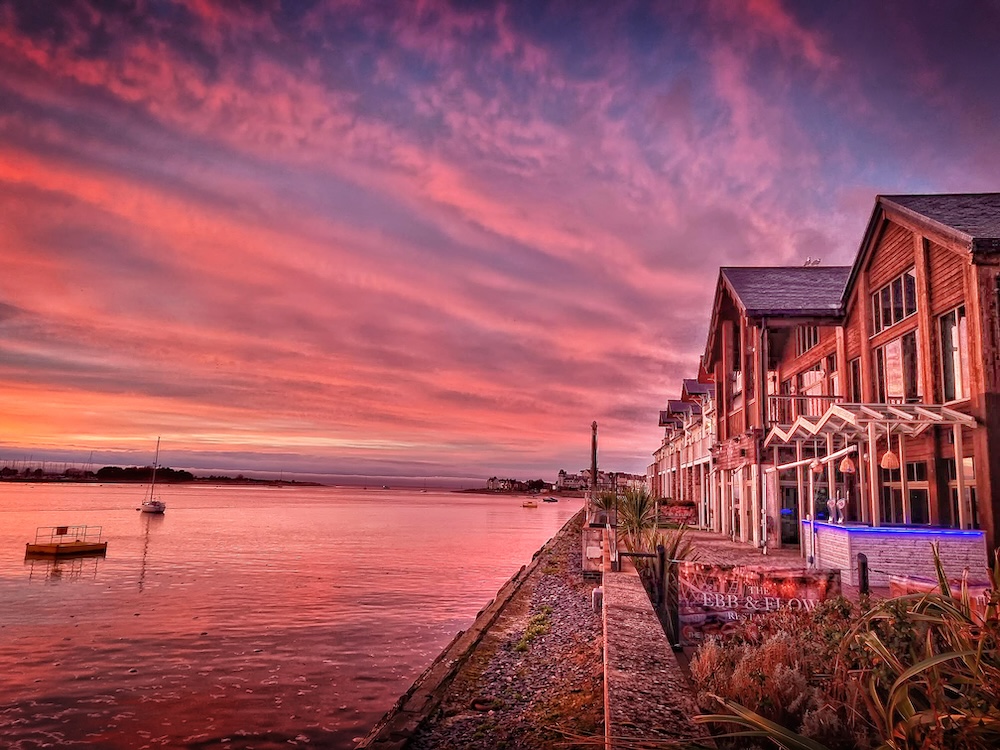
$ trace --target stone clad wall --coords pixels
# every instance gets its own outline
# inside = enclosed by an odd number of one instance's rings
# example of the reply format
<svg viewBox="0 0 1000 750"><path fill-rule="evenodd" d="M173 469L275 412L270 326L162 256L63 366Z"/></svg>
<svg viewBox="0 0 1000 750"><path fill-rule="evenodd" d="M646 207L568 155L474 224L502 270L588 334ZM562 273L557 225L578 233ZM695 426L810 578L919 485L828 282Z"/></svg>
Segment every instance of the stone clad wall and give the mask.
<svg viewBox="0 0 1000 750"><path fill-rule="evenodd" d="M889 586L891 576L914 576L936 579L931 543L938 542L942 564L949 577L961 578L965 569L969 569L969 580L975 582L987 580L987 558L984 532L937 530L896 529L887 527L877 529L833 526L817 522L816 562L819 566L840 569L843 582L858 586L857 559L858 553L864 553L868 559L870 584L874 586ZM803 531L808 533L808 524L803 524Z"/></svg>

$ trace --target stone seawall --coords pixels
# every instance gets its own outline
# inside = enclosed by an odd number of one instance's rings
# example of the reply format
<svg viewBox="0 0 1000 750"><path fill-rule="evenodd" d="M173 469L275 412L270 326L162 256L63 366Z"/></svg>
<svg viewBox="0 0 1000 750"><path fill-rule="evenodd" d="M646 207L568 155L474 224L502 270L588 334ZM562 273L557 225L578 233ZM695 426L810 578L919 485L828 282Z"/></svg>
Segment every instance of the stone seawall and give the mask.
<svg viewBox="0 0 1000 750"><path fill-rule="evenodd" d="M426 741L432 748L437 741L427 739L433 733L450 735L446 743L456 747L474 747L478 729L466 730L455 717L466 712L468 720L488 721L499 712L517 709L517 701L511 696L501 695L505 686L493 684L485 675L489 666L479 665L465 670L472 685L463 687L475 694L470 701L464 694L461 679L456 687L456 678L474 655L486 656L499 650L496 644L484 648L484 639L496 638L511 627L496 627L499 619L518 620L514 615L531 606L526 602L517 602L511 606L515 599L525 599L529 592L524 589L537 589L539 580L565 564L563 557L573 557L568 552L575 551L578 559L582 518L582 510L571 519L498 591L496 596L479 614L468 630L460 632L429 667L410 687L358 745L358 749L386 750L417 746ZM555 610L564 606L554 599L551 605L544 605L547 619L553 619ZM530 644L523 650L507 649L523 658L538 644ZM580 571L562 571L569 576L580 576ZM483 735L489 748L495 737ZM442 702L453 703L441 711ZM517 722L508 720L507 725L514 726Z"/></svg>

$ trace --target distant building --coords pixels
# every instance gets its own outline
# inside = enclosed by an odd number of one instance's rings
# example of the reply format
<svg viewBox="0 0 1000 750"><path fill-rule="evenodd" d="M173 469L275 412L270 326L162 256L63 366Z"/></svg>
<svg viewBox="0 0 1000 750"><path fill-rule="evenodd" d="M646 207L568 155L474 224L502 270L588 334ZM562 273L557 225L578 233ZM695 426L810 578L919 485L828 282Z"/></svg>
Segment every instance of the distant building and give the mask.
<svg viewBox="0 0 1000 750"><path fill-rule="evenodd" d="M599 470L596 485L597 491L609 491L613 488L612 475L619 491L623 491L627 488L645 487L647 483L646 475L621 472L605 472ZM559 471L555 488L569 490L585 490L591 488L591 469L585 469L575 474L569 474L563 470Z"/></svg>
<svg viewBox="0 0 1000 750"><path fill-rule="evenodd" d="M692 502L697 508L698 525L704 528L713 528L717 526L712 500L714 487L711 477L713 469L711 449L715 441L715 385L706 372L701 372L698 379L684 379L680 399L668 401L667 409L660 412L660 426L664 428L664 437L647 472L650 491L653 497Z"/></svg>

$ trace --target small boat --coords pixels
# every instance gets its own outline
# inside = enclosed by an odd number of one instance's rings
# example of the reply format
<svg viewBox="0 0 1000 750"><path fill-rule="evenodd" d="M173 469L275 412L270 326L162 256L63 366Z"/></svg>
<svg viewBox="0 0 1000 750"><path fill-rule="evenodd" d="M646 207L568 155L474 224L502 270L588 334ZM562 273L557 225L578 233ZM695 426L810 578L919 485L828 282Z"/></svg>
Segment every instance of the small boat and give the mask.
<svg viewBox="0 0 1000 750"><path fill-rule="evenodd" d="M158 455L160 440L158 437L156 448L149 491L149 496L143 501L138 509L144 513L163 514L166 509L166 503L154 496L156 471L158 462Z"/></svg>
<svg viewBox="0 0 1000 750"><path fill-rule="evenodd" d="M522 503L522 507L527 508L538 508L537 502L530 500L526 500Z"/></svg>
<svg viewBox="0 0 1000 750"><path fill-rule="evenodd" d="M106 554L107 542L101 540L102 526L73 525L73 526L37 527L35 541L26 543L25 558L42 557L61 557L65 556L102 555Z"/></svg>
<svg viewBox="0 0 1000 750"><path fill-rule="evenodd" d="M558 498L557 498L553 496L550 496L543 498L543 502L550 503L558 502Z"/></svg>

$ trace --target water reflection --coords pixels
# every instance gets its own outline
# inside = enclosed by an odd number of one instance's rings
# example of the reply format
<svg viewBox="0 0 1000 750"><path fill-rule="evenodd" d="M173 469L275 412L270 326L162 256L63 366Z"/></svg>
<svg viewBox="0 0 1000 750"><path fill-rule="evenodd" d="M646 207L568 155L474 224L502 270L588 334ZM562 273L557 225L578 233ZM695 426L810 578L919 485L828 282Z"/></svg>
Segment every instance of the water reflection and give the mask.
<svg viewBox="0 0 1000 750"><path fill-rule="evenodd" d="M164 520L164 516L160 514L156 514L142 513L140 518L143 526L143 543L140 561L140 568L138 580L138 588L140 592L144 589L147 567L147 560L149 552L151 531L151 527L160 525Z"/></svg>
<svg viewBox="0 0 1000 750"><path fill-rule="evenodd" d="M96 581L98 566L105 556L92 554L76 556L55 558L50 556L34 555L25 555L25 565L28 570L28 581L55 583L62 581L73 581L85 578Z"/></svg>

